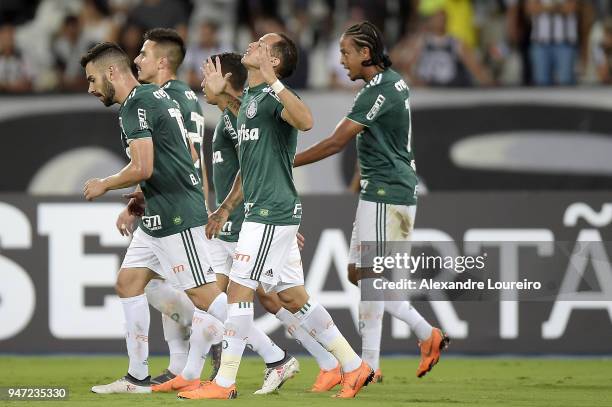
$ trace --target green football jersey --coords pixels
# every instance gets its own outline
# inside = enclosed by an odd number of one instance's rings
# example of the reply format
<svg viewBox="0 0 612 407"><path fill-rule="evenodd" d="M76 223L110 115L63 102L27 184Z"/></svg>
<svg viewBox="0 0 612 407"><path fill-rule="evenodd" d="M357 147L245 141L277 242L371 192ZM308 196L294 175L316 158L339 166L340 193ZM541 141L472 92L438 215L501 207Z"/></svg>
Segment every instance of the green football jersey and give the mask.
<svg viewBox="0 0 612 407"><path fill-rule="evenodd" d="M364 130L357 135L357 147L361 178L361 200L401 205L415 205L417 200L416 192L418 183L411 137L411 117L408 86L399 74L390 68L377 75L359 91L347 118L364 126Z"/></svg>
<svg viewBox="0 0 612 407"><path fill-rule="evenodd" d="M231 190L236 174L240 168L238 157L238 137L236 129L236 117L229 109L225 109L215 129L212 141L213 154L212 159L212 173L213 184L215 191L217 207L220 206ZM237 242L244 218L244 209L242 205L238 205L232 212L219 234L219 239L229 242Z"/></svg>
<svg viewBox="0 0 612 407"><path fill-rule="evenodd" d="M198 100L196 93L184 82L177 80L170 80L161 86L172 99L178 103L182 115L189 139L191 140L200 159L201 144L203 140L204 130L204 118L201 106Z"/></svg>
<svg viewBox="0 0 612 407"><path fill-rule="evenodd" d="M200 226L208 223L201 182L190 156L185 138L186 132L181 113L177 105L164 90L154 84L136 86L120 107L119 114L119 123L122 130L122 140L129 157L129 143L133 140L141 138L152 138L154 153L153 173L150 178L140 183L146 202L145 214L141 219L139 225L143 231L154 237L162 237L178 233L188 228Z"/></svg>
<svg viewBox="0 0 612 407"><path fill-rule="evenodd" d="M245 90L237 119L239 147L239 159L244 197L245 220L259 223L275 225L294 225L300 223L302 212L300 200L294 185L292 171L297 142L297 130L282 119L281 114L283 106L276 94L265 83Z"/></svg>

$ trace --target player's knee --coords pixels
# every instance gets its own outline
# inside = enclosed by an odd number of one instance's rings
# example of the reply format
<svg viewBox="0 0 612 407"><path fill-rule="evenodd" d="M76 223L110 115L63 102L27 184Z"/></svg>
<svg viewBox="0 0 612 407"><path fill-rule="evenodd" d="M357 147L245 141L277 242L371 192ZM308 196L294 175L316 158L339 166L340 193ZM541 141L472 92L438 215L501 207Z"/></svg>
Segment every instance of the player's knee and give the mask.
<svg viewBox="0 0 612 407"><path fill-rule="evenodd" d="M196 287L185 291L188 296L196 308L207 311L212 302L221 292L215 281L213 282Z"/></svg>
<svg viewBox="0 0 612 407"><path fill-rule="evenodd" d="M354 263L350 263L352 264L349 264L347 269L348 273L348 279L350 282L356 286L358 285L358 281L360 280L360 275L359 271Z"/></svg>
<svg viewBox="0 0 612 407"><path fill-rule="evenodd" d="M132 297L143 294L147 281L146 282L137 275L137 273L130 269L121 269L117 277L115 285L115 291L120 298L127 298Z"/></svg>
<svg viewBox="0 0 612 407"><path fill-rule="evenodd" d="M281 306L286 309L293 313L297 312L308 302L309 298L305 291L301 292L293 293L287 293L285 291L277 293Z"/></svg>
<svg viewBox="0 0 612 407"><path fill-rule="evenodd" d="M226 292L228 287L229 279L226 275L218 273L216 277L217 283L218 286L221 291Z"/></svg>
<svg viewBox="0 0 612 407"><path fill-rule="evenodd" d="M282 307L281 303L277 296L273 294L264 294L258 291L258 297L261 304L266 311L275 315Z"/></svg>

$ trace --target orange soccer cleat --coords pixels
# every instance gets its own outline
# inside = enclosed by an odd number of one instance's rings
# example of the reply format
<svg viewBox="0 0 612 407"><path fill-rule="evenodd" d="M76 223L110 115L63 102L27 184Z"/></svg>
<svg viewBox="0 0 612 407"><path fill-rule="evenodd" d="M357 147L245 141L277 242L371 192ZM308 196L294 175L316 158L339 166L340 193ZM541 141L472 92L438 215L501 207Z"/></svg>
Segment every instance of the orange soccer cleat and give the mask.
<svg viewBox="0 0 612 407"><path fill-rule="evenodd" d="M344 373L342 377L342 389L335 395L332 397L339 398L354 398L357 393L372 380L374 376L374 372L363 360L360 367L350 372Z"/></svg>
<svg viewBox="0 0 612 407"><path fill-rule="evenodd" d="M447 348L450 340L439 328L433 328L431 336L426 340L419 343L421 354L421 359L416 373L417 377L421 378L432 369L434 365L438 363L440 357L441 351Z"/></svg>
<svg viewBox="0 0 612 407"><path fill-rule="evenodd" d="M177 396L182 399L235 399L237 396L237 392L235 384L234 384L228 388L220 386L214 381L204 382L198 389L180 392Z"/></svg>
<svg viewBox="0 0 612 407"><path fill-rule="evenodd" d="M342 375L339 363L336 368L330 370L326 370L320 369L312 388L311 387L311 392L325 392L330 390L337 385L341 383L342 379Z"/></svg>
<svg viewBox="0 0 612 407"><path fill-rule="evenodd" d="M188 380L184 379L182 375L179 375L161 384L156 385L152 385L151 390L153 392L168 393L180 391L187 391L197 389L200 385L200 379Z"/></svg>

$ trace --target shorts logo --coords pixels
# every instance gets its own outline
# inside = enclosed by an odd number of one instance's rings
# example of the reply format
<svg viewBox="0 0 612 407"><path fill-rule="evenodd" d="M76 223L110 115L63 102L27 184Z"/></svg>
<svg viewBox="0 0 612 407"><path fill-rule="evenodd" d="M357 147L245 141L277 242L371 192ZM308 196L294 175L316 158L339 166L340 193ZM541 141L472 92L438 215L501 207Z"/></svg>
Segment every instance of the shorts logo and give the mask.
<svg viewBox="0 0 612 407"><path fill-rule="evenodd" d="M249 262L250 260L250 255L238 253L235 253L234 258L234 259L238 261Z"/></svg>
<svg viewBox="0 0 612 407"><path fill-rule="evenodd" d="M249 104L247 108L246 114L247 118L251 119L256 116L257 110L257 102L256 100L252 100Z"/></svg>
<svg viewBox="0 0 612 407"><path fill-rule="evenodd" d="M264 274L266 276L272 278L274 277L272 269L267 270Z"/></svg>
<svg viewBox="0 0 612 407"><path fill-rule="evenodd" d="M208 271L207 269L207 274L214 274L214 269L213 271L212 267L209 267Z"/></svg>
<svg viewBox="0 0 612 407"><path fill-rule="evenodd" d="M176 274L176 273L183 272L185 269L184 265L180 264L182 265L177 265L172 267L172 271Z"/></svg>

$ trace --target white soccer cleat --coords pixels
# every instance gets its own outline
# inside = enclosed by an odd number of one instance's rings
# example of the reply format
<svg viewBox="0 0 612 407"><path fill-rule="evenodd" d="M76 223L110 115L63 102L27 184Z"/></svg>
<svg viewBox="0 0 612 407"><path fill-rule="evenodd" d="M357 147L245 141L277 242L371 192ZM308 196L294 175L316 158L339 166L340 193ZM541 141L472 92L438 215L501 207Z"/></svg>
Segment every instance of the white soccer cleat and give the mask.
<svg viewBox="0 0 612 407"><path fill-rule="evenodd" d="M253 393L257 395L268 394L277 390L289 379L295 376L300 370L299 362L294 357L290 357L286 362L278 366L271 368L266 368L264 371L264 382L261 388Z"/></svg>
<svg viewBox="0 0 612 407"><path fill-rule="evenodd" d="M109 384L103 385L93 386L90 390L94 393L103 394L118 394L122 393L133 394L140 394L151 393L151 385L134 384L125 377L123 377Z"/></svg>

